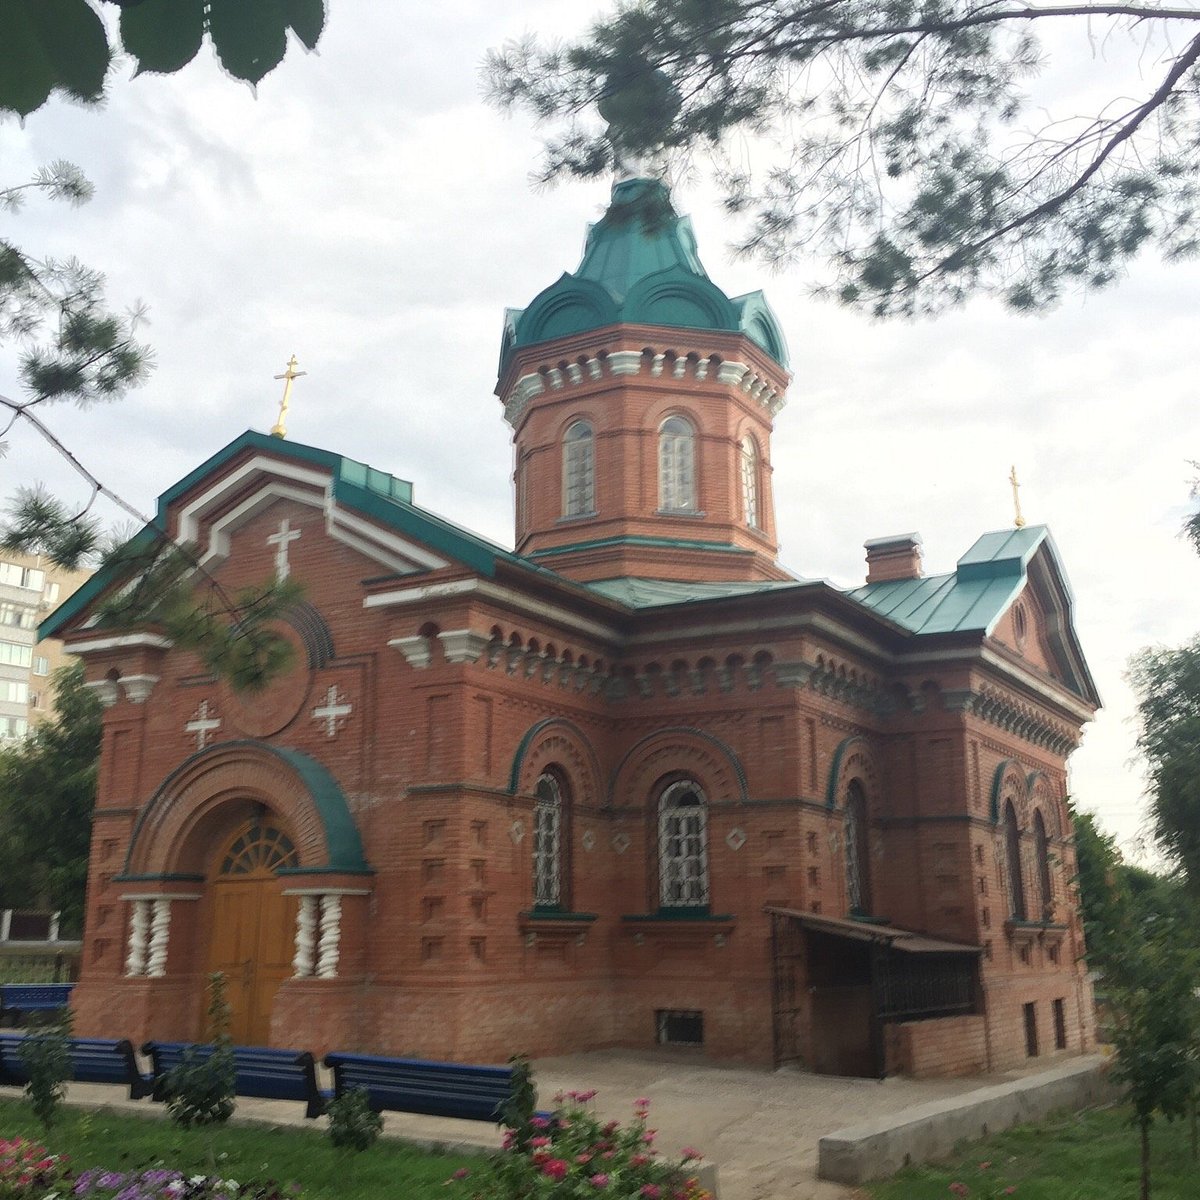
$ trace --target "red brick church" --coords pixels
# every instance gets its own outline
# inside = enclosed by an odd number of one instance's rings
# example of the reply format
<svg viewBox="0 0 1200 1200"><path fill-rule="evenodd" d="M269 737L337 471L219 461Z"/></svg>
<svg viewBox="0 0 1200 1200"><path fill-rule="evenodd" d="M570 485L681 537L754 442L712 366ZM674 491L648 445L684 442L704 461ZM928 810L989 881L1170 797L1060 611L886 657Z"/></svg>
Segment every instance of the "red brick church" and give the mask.
<svg viewBox="0 0 1200 1200"><path fill-rule="evenodd" d="M294 665L259 695L237 694L154 628L109 630L93 618L97 601L125 580L101 571L42 628L66 639L106 707L76 1029L85 1034L191 1039L202 1031L205 973L226 972L237 1040L326 1051L334 1047L479 1062L605 1047L700 1046L711 1057L866 1075L999 1069L1092 1046L1093 1022L1075 889L1065 763L1099 702L1072 625L1072 596L1049 531L1033 526L983 534L948 573L925 575L915 534L867 541L865 584L850 591L792 575L777 563L771 434L790 382L784 336L761 293L729 298L702 268L691 228L656 180L620 182L577 267L506 319L497 389L515 444L515 551L501 548L417 506L408 482L330 451L247 431L162 495L155 523L200 550L205 569L229 589L288 574L305 587L282 632L295 646Z"/></svg>

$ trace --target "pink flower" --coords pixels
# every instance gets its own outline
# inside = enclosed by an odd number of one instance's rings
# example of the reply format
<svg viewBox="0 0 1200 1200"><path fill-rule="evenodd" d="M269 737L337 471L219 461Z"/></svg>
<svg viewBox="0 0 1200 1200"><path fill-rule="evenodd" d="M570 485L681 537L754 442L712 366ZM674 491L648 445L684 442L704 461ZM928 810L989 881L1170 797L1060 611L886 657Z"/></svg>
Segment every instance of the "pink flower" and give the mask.
<svg viewBox="0 0 1200 1200"><path fill-rule="evenodd" d="M530 1145L534 1147L544 1147L551 1144L551 1138L544 1136L538 1136L540 1137L535 1137L530 1140Z"/></svg>
<svg viewBox="0 0 1200 1200"><path fill-rule="evenodd" d="M566 1175L570 1166L565 1160L559 1159L550 1159L542 1165L542 1173L551 1178L557 1180L563 1179Z"/></svg>
<svg viewBox="0 0 1200 1200"><path fill-rule="evenodd" d="M468 1178L470 1174L470 1170L464 1167L458 1169L453 1172L452 1178L456 1180L460 1180Z"/></svg>
<svg viewBox="0 0 1200 1200"><path fill-rule="evenodd" d="M619 1127L619 1123L616 1121L611 1121L602 1126L602 1133L606 1136L611 1136Z"/></svg>
<svg viewBox="0 0 1200 1200"><path fill-rule="evenodd" d="M609 1181L609 1175L602 1173L597 1173L590 1177L590 1183L597 1188L603 1188L607 1186Z"/></svg>
<svg viewBox="0 0 1200 1200"><path fill-rule="evenodd" d="M652 1161L650 1157L641 1153L636 1153L631 1156L630 1161L631 1165L636 1166L643 1166Z"/></svg>
<svg viewBox="0 0 1200 1200"><path fill-rule="evenodd" d="M645 1097L640 1097L635 1099L633 1103L635 1108L648 1108L651 1103L650 1099Z"/></svg>
<svg viewBox="0 0 1200 1200"><path fill-rule="evenodd" d="M651 1145L657 1136L657 1130L647 1130L643 1136L643 1140L647 1145Z"/></svg>
<svg viewBox="0 0 1200 1200"><path fill-rule="evenodd" d="M580 1153L576 1158L576 1164L585 1165L592 1160L592 1154L584 1152L586 1153Z"/></svg>
<svg viewBox="0 0 1200 1200"><path fill-rule="evenodd" d="M640 1195L647 1200L660 1200L662 1190L660 1186L655 1184L645 1184L640 1190Z"/></svg>
<svg viewBox="0 0 1200 1200"><path fill-rule="evenodd" d="M1011 1195L1015 1194L1016 1190L1016 1185L1011 1185L1004 1189L1002 1195Z"/></svg>
<svg viewBox="0 0 1200 1200"><path fill-rule="evenodd" d="M691 1147L684 1147L682 1151L682 1158L684 1162L695 1161L700 1161L703 1157L702 1153Z"/></svg>
<svg viewBox="0 0 1200 1200"><path fill-rule="evenodd" d="M969 1186L957 1181L949 1185L948 1190L953 1194L960 1197L967 1197L970 1193Z"/></svg>
<svg viewBox="0 0 1200 1200"><path fill-rule="evenodd" d="M549 1119L539 1116L535 1116L530 1119L530 1127L537 1129L545 1129L549 1127L550 1123Z"/></svg>
<svg viewBox="0 0 1200 1200"><path fill-rule="evenodd" d="M598 1094L596 1089L591 1089L589 1090L578 1093L577 1098L581 1103L587 1103L594 1099L597 1094Z"/></svg>
<svg viewBox="0 0 1200 1200"><path fill-rule="evenodd" d="M990 1168L992 1164L990 1160L979 1163L979 1170L986 1170Z"/></svg>

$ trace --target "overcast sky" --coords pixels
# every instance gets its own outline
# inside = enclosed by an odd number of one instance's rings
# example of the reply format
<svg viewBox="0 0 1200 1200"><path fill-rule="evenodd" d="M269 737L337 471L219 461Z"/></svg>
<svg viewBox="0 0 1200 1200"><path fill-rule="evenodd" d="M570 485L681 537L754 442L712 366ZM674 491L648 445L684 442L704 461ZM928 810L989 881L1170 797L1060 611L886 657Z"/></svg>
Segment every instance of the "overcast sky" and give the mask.
<svg viewBox="0 0 1200 1200"><path fill-rule="evenodd" d="M575 0L461 1L446 5L366 5L340 0L316 55L296 47L257 92L222 76L209 51L177 77L132 79L120 70L100 111L52 102L24 123L0 123L3 183L17 183L55 157L75 161L98 187L95 201L78 211L36 200L3 227L30 254L73 255L107 274L113 304L148 303L158 367L148 384L114 406L49 409L46 420L102 479L145 512L160 492L246 428L270 429L281 386L273 380L294 351L307 375L296 384L289 434L413 480L417 503L511 546L510 435L493 392L503 307L520 306L578 261L586 223L601 214L608 189L601 183L530 189L538 137L525 121L498 115L481 101L477 69L485 50L527 30L570 35L600 6ZM788 335L794 379L772 443L782 560L796 573L853 587L864 578L863 540L918 529L930 573L949 570L980 533L1012 523L1009 464L1017 464L1027 519L1050 525L1075 592L1077 629L1106 705L1073 758L1072 793L1129 847L1143 824L1143 780L1133 757L1132 697L1122 678L1129 656L1146 644L1178 644L1200 630L1200 561L1177 535L1188 508L1189 458L1200 457L1196 412L1200 263L1166 268L1148 259L1109 292L1073 298L1041 317L1014 317L987 300L936 321L877 323L809 297L817 266L802 264L777 275L728 256L734 232L702 182L676 189L676 206L692 215L709 275L731 295L763 286ZM41 479L67 499L86 492L30 429L15 429L0 469L0 495ZM1085 87L1092 55L1084 39L1057 60ZM0 356L0 392L17 394L12 348Z"/></svg>

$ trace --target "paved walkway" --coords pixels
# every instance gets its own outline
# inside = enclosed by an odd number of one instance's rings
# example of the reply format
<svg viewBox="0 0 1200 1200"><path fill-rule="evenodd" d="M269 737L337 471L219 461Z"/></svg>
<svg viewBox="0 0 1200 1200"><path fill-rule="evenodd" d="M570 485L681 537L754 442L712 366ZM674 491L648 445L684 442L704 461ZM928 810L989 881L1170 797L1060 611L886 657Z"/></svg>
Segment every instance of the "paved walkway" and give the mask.
<svg viewBox="0 0 1200 1200"><path fill-rule="evenodd" d="M834 1129L995 1084L1011 1075L920 1082L898 1078L879 1081L818 1076L786 1069L777 1071L714 1065L687 1052L639 1052L618 1050L542 1059L534 1064L541 1102L547 1103L558 1090L598 1090L595 1106L604 1119L629 1119L635 1097L651 1097L650 1126L659 1130L658 1148L675 1155L686 1145L696 1146L719 1169L719 1200L850 1200L853 1190L816 1179L817 1139ZM389 1113L385 1115L385 1134L483 1153L499 1145L499 1131L482 1124ZM305 1122L299 1103L238 1099L238 1119L323 1129L325 1122ZM163 1107L144 1101L128 1102L121 1088L80 1084L70 1087L70 1102L162 1115Z"/></svg>

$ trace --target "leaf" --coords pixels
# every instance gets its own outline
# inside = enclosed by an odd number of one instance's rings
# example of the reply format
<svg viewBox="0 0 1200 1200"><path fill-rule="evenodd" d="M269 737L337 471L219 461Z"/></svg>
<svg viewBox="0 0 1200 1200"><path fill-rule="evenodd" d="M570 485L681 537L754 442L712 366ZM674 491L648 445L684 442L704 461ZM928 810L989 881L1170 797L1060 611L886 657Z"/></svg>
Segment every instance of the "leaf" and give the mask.
<svg viewBox="0 0 1200 1200"><path fill-rule="evenodd" d="M43 51L30 18L28 0L0 0L0 110L12 111L23 117L36 110L46 101L57 82L56 72Z"/></svg>
<svg viewBox="0 0 1200 1200"><path fill-rule="evenodd" d="M284 0L287 24L306 47L310 50L314 50L324 28L325 18L324 0Z"/></svg>
<svg viewBox="0 0 1200 1200"><path fill-rule="evenodd" d="M122 47L138 61L137 74L145 72L169 74L179 70L193 59L201 47L204 29L204 0L143 0L139 4L123 7L119 18Z"/></svg>
<svg viewBox="0 0 1200 1200"><path fill-rule="evenodd" d="M286 50L286 22L283 0L210 0L209 31L220 62L234 77L256 83L281 62Z"/></svg>
<svg viewBox="0 0 1200 1200"><path fill-rule="evenodd" d="M74 97L86 101L98 100L103 91L104 81L111 59L105 28L101 18L85 0L23 0L31 26L47 61L56 75L55 84Z"/></svg>

